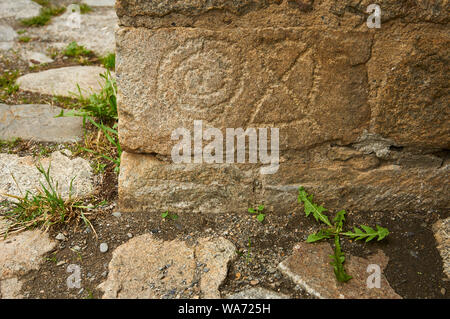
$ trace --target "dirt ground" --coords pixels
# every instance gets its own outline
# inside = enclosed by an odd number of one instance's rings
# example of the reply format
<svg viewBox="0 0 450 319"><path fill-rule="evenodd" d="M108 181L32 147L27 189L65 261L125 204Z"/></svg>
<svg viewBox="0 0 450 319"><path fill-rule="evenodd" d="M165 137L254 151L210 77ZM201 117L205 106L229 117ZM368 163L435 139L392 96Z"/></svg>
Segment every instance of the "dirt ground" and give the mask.
<svg viewBox="0 0 450 319"><path fill-rule="evenodd" d="M290 254L295 243L305 240L308 234L317 230L317 224L312 220L305 217L301 209L288 215L281 216L272 211L268 213L264 222L260 223L247 213L212 215L182 214L177 221L162 219L160 215L155 216L148 213L123 213L118 217L111 215L117 209L113 207L97 216L93 224L99 238L82 226L75 232L71 226L50 231L53 238L61 231L67 237L67 241L61 242L54 252L49 253L46 261L40 270L31 272L24 278L26 283L23 290L28 298L101 298L102 293L95 288L106 279L108 265L114 249L129 240L130 233L133 237L150 232L158 238L166 240L178 239L193 241L206 235L219 234L232 242L237 248L241 256L230 265L228 276L221 288L223 296L251 287L256 281L258 286L286 294L294 298L314 298L282 276L275 267ZM380 249L389 257L389 263L384 273L393 289L404 298L448 298L450 285L442 271L442 263L431 228L436 219L447 217L431 211L425 216L408 212L390 215L358 212L348 214L348 227L362 223L371 225L378 224L388 228L391 232L386 241L371 243L343 241L343 252L364 258ZM68 264L76 264L82 267L82 289L67 290L66 280L68 274L64 272ZM101 253L98 248L101 242L109 243L108 253ZM69 249L76 245L81 248L79 253Z"/></svg>

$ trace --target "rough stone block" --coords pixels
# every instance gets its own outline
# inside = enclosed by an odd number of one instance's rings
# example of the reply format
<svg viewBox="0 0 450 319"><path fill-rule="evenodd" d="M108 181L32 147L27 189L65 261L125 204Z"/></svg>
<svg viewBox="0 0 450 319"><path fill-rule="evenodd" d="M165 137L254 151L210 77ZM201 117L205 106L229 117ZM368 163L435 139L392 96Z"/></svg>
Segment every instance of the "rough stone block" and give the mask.
<svg viewBox="0 0 450 319"><path fill-rule="evenodd" d="M370 29L366 26L368 1L278 1L274 0L220 1L170 1L118 0L115 6L122 25L116 36L119 121L120 142L124 150L119 185L120 204L125 210L218 212L225 211L245 211L251 205L264 202L272 211L285 212L299 207L296 201L297 187L304 186L329 207L371 211L428 211L432 209L449 210L448 194L450 127L448 123L448 50L450 37L446 25L449 19L447 2L383 0L378 3L382 8L382 29ZM177 142L170 139L174 130L183 127L193 134L194 122L202 120L203 129L218 128L225 137L226 128L279 128L280 160L278 172L271 175L260 175L261 163L223 164L174 164L170 153Z"/></svg>
<svg viewBox="0 0 450 319"><path fill-rule="evenodd" d="M119 94L120 140L126 151L168 155L176 142L171 140L171 133L178 127L193 129L193 120L203 120L205 127L225 128L272 127L280 128L280 149L300 149L331 140L342 140L345 144L354 141L369 124L370 110L367 103L367 72L364 64L370 57L371 38L367 34L331 32L325 35L318 32L301 29L259 29L250 31L241 29L219 32L197 29L164 29L154 30L124 28L117 35L119 62L117 68L120 89Z"/></svg>

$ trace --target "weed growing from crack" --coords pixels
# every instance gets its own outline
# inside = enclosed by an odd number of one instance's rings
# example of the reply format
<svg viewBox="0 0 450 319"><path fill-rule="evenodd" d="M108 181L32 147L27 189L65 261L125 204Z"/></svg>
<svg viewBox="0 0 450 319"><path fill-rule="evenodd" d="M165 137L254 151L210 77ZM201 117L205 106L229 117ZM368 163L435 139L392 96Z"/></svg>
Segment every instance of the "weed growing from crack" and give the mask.
<svg viewBox="0 0 450 319"><path fill-rule="evenodd" d="M118 173L120 168L120 161L122 150L118 139L117 122L118 118L117 111L117 102L116 98L117 90L117 85L115 80L109 71L100 75L104 81L100 94L94 93L88 97L84 97L78 85L78 96L81 109L75 110L63 111L56 117L71 116L78 116L83 117L83 125L90 124L97 129L97 137L91 136L85 136L85 144L78 149L93 154L98 158L102 158L113 163L115 172Z"/></svg>
<svg viewBox="0 0 450 319"><path fill-rule="evenodd" d="M32 228L41 227L46 231L55 224L70 223L72 220L81 221L96 234L95 230L87 216L93 213L89 212L104 204L104 201L94 206L86 206L81 199L72 197L74 176L70 182L68 199L64 199L58 189L58 183L55 183L53 179L50 175L50 164L47 170L40 164L36 167L46 182L40 182L40 188L36 194L26 191L25 196L18 196L7 194L1 194L16 200L11 203L0 203L0 205L8 208L8 212L4 215L11 222L6 230L2 230L1 235L6 237L9 233L13 233Z"/></svg>
<svg viewBox="0 0 450 319"><path fill-rule="evenodd" d="M84 96L78 84L78 96L74 92L73 94L79 101L81 106L81 110L72 110L65 113L62 111L59 116L82 116L85 122L87 118L95 118L104 123L116 122L118 119L116 94L117 96L117 85L115 80L109 71L99 76L103 79L102 90L98 93L94 93L87 97Z"/></svg>
<svg viewBox="0 0 450 319"><path fill-rule="evenodd" d="M24 26L31 27L36 27L43 26L49 23L49 22L53 16L57 16L60 15L65 12L66 8L64 7L56 7L51 6L47 7L44 7L40 10L40 14L37 16L21 20L21 22Z"/></svg>
<svg viewBox="0 0 450 319"><path fill-rule="evenodd" d="M337 212L333 220L333 224L329 221L328 216L323 213L327 211L327 209L314 203L313 200L313 195L308 195L304 188L300 187L299 189L298 202L304 204L304 211L307 217L312 213L313 217L317 220L328 226L315 233L308 236L307 241L309 243L317 242L321 240L333 238L334 240L334 254L329 256L332 260L330 264L333 266L336 279L341 282L346 282L353 277L346 273L344 268L345 256L341 249L340 240L340 236L346 236L356 240L360 240L364 239L368 242L378 237L378 241L384 239L389 233L388 229L376 225L376 230L366 225L361 225L362 231L359 227L354 227L354 232L349 231L343 232L346 211L344 210Z"/></svg>
<svg viewBox="0 0 450 319"><path fill-rule="evenodd" d="M5 72L0 76L0 102L19 90L19 86L15 83L16 79L20 76L18 69L13 71Z"/></svg>
<svg viewBox="0 0 450 319"><path fill-rule="evenodd" d="M108 69L109 70L114 70L115 68L115 53L111 53L101 58L100 59L100 60L104 67Z"/></svg>
<svg viewBox="0 0 450 319"><path fill-rule="evenodd" d="M92 11L92 8L88 5L84 3L80 4L79 5L80 9L80 13L83 14L84 14L88 13Z"/></svg>
<svg viewBox="0 0 450 319"><path fill-rule="evenodd" d="M109 143L109 150L106 155L104 152L100 152L90 148L85 147L81 147L80 149L87 152L94 154L95 156L103 158L113 163L114 165L114 171L119 174L122 150L118 138L117 123L114 124L113 127L110 127L100 122L100 123L95 122L90 116L86 119L99 130L98 132L103 134L103 135Z"/></svg>
<svg viewBox="0 0 450 319"><path fill-rule="evenodd" d="M23 43L27 43L31 41L31 37L27 36L22 36L18 38L18 41Z"/></svg>

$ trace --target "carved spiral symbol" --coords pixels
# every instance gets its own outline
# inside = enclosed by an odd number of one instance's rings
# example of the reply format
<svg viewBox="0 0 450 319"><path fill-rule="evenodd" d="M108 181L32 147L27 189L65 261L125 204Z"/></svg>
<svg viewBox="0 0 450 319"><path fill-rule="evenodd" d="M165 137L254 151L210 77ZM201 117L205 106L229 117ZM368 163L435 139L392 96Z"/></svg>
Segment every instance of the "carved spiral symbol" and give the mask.
<svg viewBox="0 0 450 319"><path fill-rule="evenodd" d="M159 68L158 85L158 95L159 101L167 105L171 108L178 108L185 110L196 112L213 111L221 111L226 103L230 101L236 94L240 86L240 73L239 66L232 62L229 53L233 49L228 43L217 41L208 41L197 39L195 40L190 40L169 53L161 63Z"/></svg>

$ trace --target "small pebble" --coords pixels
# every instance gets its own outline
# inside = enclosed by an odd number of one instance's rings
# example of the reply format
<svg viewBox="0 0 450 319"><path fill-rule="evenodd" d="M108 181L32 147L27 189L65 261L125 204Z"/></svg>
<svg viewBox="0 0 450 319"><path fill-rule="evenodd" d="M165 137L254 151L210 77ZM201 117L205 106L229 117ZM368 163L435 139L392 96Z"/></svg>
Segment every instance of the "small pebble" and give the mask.
<svg viewBox="0 0 450 319"><path fill-rule="evenodd" d="M256 279L256 280L249 281L251 282L249 283L253 286L257 285L258 283L259 285L259 280Z"/></svg>
<svg viewBox="0 0 450 319"><path fill-rule="evenodd" d="M106 243L101 243L100 246L100 252L105 253L108 251L108 244Z"/></svg>
<svg viewBox="0 0 450 319"><path fill-rule="evenodd" d="M446 294L446 289L445 288L441 288L441 294L444 295Z"/></svg>
<svg viewBox="0 0 450 319"><path fill-rule="evenodd" d="M130 238L132 238L134 236L130 233L129 233L126 235Z"/></svg>
<svg viewBox="0 0 450 319"><path fill-rule="evenodd" d="M60 233L54 238L58 240L63 241L67 240L67 238L63 235L65 234Z"/></svg>
<svg viewBox="0 0 450 319"><path fill-rule="evenodd" d="M118 210L117 212L113 212L112 215L115 217L120 218L121 216L121 214Z"/></svg>

